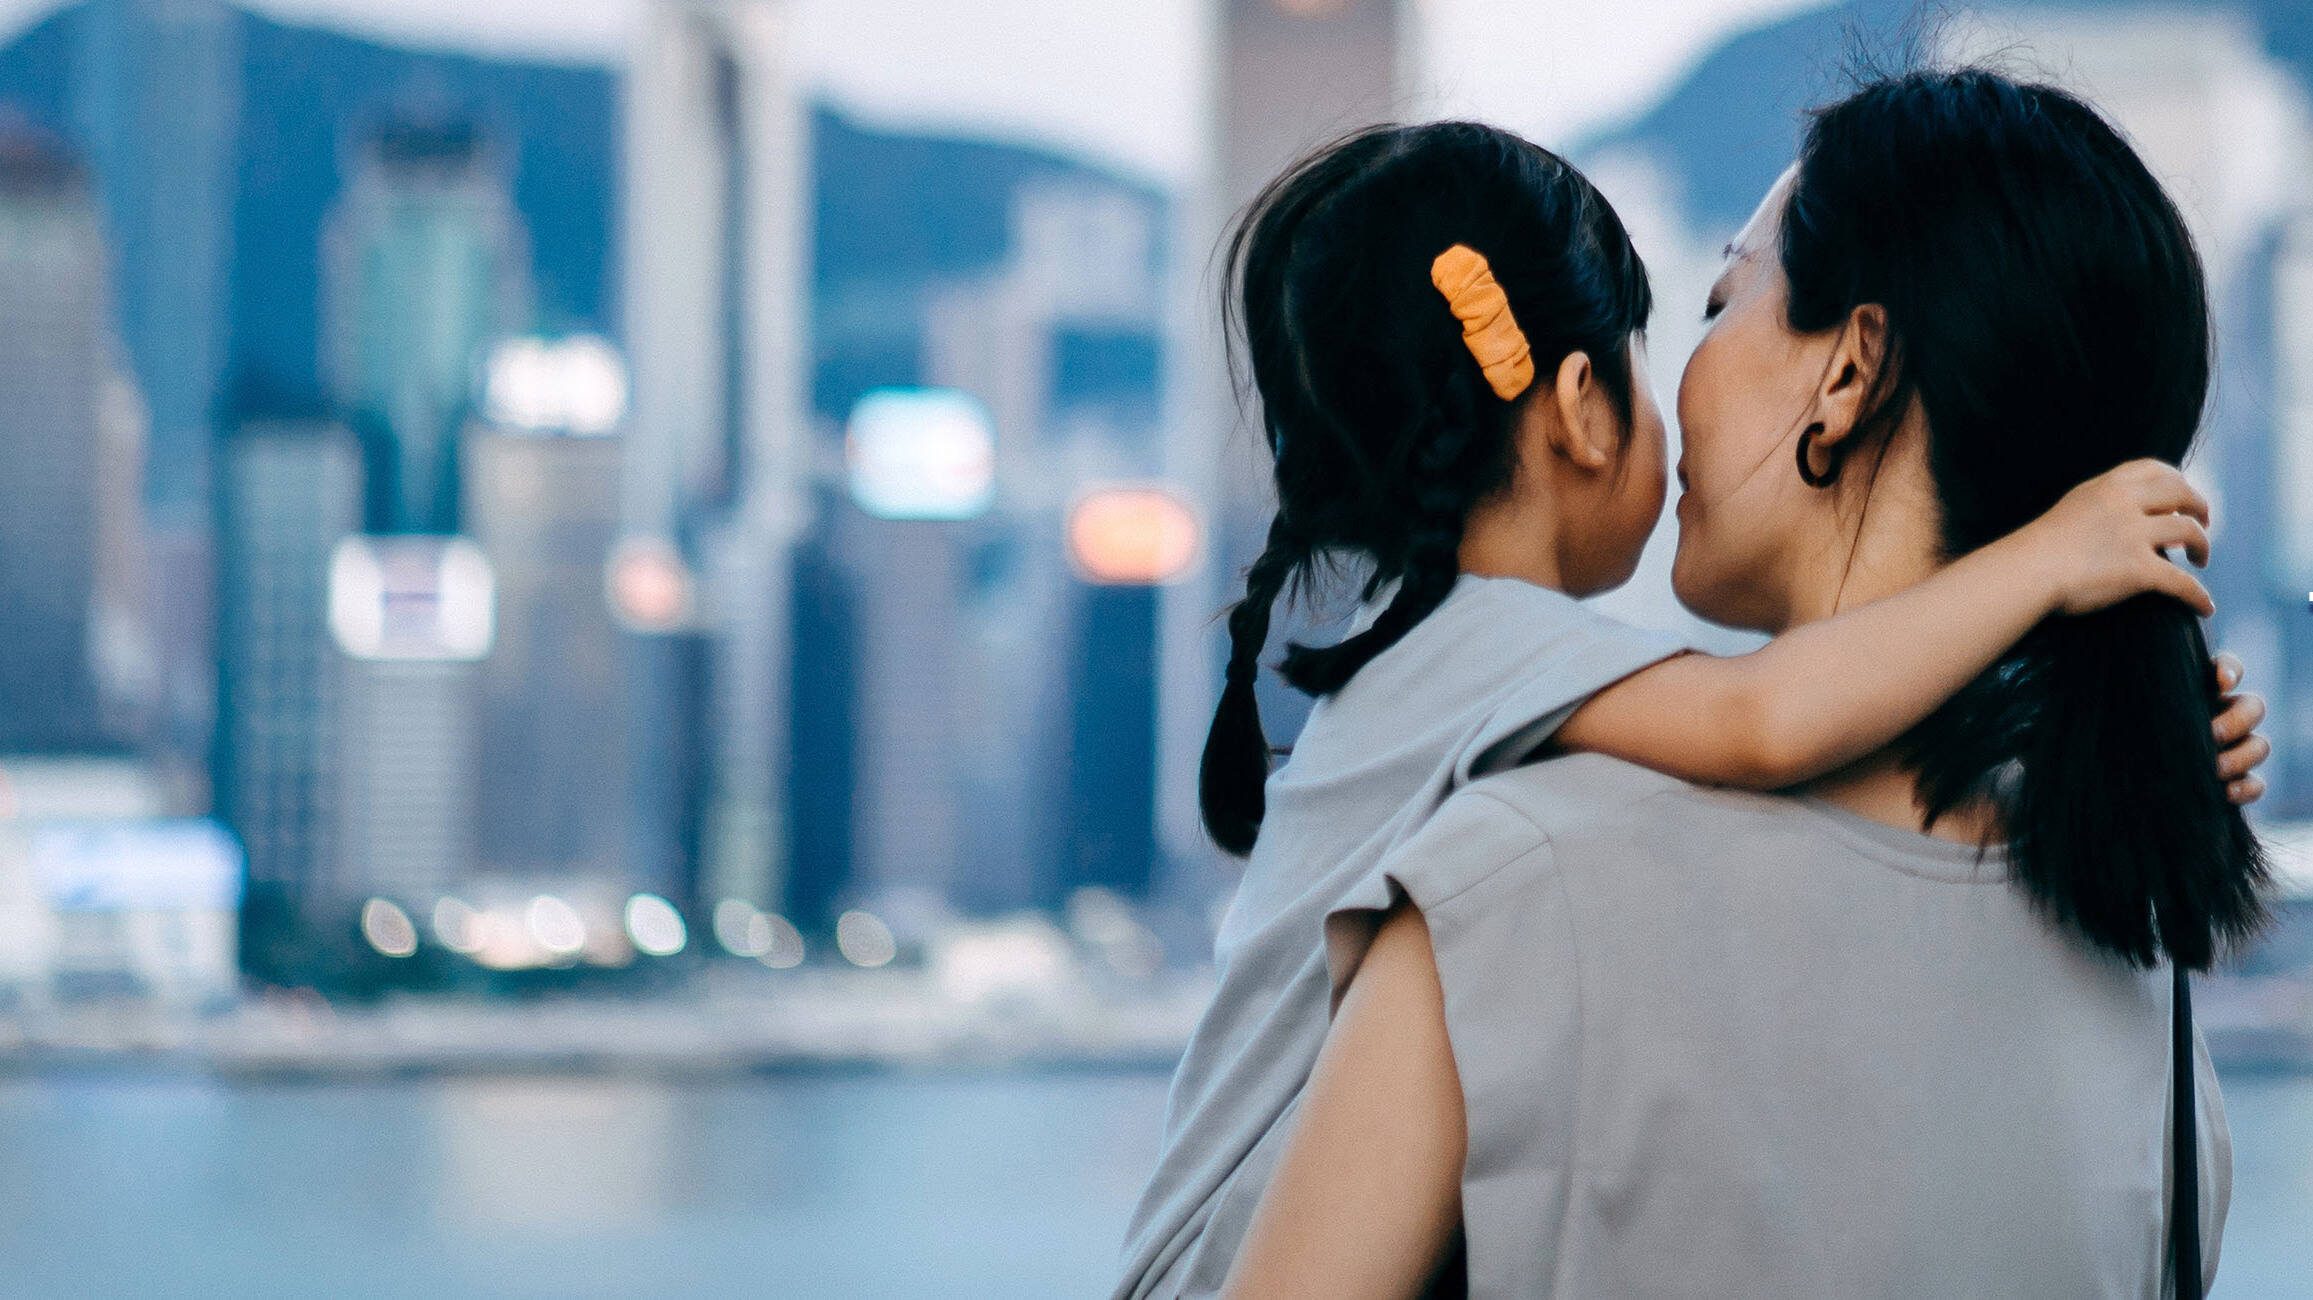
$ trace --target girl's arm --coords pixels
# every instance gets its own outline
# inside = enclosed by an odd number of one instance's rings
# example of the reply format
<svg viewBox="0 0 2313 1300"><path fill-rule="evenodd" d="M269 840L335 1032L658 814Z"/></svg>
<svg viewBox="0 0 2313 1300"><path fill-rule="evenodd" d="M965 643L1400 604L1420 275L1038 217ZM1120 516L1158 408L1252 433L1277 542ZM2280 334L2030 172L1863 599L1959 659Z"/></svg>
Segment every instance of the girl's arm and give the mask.
<svg viewBox="0 0 2313 1300"><path fill-rule="evenodd" d="M1443 996L1426 925L1420 911L1402 903L1385 918L1350 983L1307 1087L1283 1154L1226 1281L1225 1297L1356 1299L1417 1296L1447 1260L1461 1226L1460 1184L1466 1145L1464 1101L1446 1030Z"/></svg>
<svg viewBox="0 0 2313 1300"><path fill-rule="evenodd" d="M1574 712L1552 740L1559 749L1604 753L1699 783L1774 790L1836 770L1895 741L1997 660L2038 623L2052 615L2089 613L2146 592L2173 596L2207 617L2214 605L2198 581L2160 553L2163 547L2181 547L2195 564L2207 563L2207 504L2176 468L2156 460L2132 461L2077 487L2037 521L1954 562L1908 590L1785 633L1757 651L1735 657L1686 654L1651 666L1600 692Z"/></svg>

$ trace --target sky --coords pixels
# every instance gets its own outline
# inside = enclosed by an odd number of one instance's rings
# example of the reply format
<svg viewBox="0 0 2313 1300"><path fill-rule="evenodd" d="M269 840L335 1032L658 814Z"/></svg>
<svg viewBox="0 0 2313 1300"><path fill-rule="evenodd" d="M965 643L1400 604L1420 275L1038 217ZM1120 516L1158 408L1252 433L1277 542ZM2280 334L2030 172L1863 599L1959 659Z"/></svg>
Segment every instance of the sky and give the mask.
<svg viewBox="0 0 2313 1300"><path fill-rule="evenodd" d="M1191 176L1204 148L1202 51L1209 46L1213 0L789 0L801 70L816 92L859 115L888 126L955 129L1060 147L1163 184ZM1412 0L1427 91L1412 102L1418 112L1479 115L1557 145L1642 110L1728 35L1827 0ZM286 19L327 24L404 43L598 61L615 60L646 0L251 0L252 6ZM0 0L0 29L8 29L57 7L56 0Z"/></svg>

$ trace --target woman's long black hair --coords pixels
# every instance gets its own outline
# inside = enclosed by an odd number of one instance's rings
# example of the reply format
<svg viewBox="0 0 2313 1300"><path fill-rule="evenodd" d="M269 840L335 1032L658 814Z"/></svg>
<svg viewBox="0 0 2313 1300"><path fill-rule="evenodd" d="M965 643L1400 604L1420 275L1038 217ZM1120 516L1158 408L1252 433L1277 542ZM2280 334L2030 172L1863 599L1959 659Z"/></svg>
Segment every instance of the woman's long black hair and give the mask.
<svg viewBox="0 0 2313 1300"><path fill-rule="evenodd" d="M1367 596L1395 580L1396 595L1370 628L1330 647L1288 646L1279 672L1309 695L1329 695L1437 607L1454 586L1465 522L1473 507L1510 482L1518 402L1496 397L1462 339L1462 327L1431 280L1432 261L1456 243L1484 253L1529 343L1537 376L1527 392L1548 388L1565 357L1582 350L1627 418L1630 408L1629 343L1652 307L1646 273L1615 213L1585 177L1553 154L1507 131L1468 122L1368 128L1317 152L1265 188L1239 223L1228 246L1224 317L1239 326L1242 361L1258 397L1279 503L1263 552L1247 571L1245 595L1229 612L1231 658L1199 773L1202 816L1215 842L1234 854L1250 852L1264 815L1263 787L1272 760L1253 691L1275 601L1323 560L1347 560L1367 565Z"/></svg>
<svg viewBox="0 0 2313 1300"><path fill-rule="evenodd" d="M1915 398L1928 426L1928 462L1942 507L1942 547L1952 557L1987 543L2047 510L2071 487L2132 457L2181 462L2196 437L2211 376L2210 317L2202 266L2183 217L2134 151L2091 107L2064 91L1976 69L1888 76L1812 116L1782 223L1780 258L1790 286L1789 325L1804 333L1836 328L1861 304L1881 304L1890 323L1890 360L1860 442L1887 436ZM2219 695L2199 621L2174 600L2147 594L2091 616L2049 619L1902 742L1930 822L1982 796L1994 802L2018 880L2048 916L2130 963L2150 966L2162 955L2197 970L2260 923L2265 869L2259 845L2216 779L2211 719Z"/></svg>

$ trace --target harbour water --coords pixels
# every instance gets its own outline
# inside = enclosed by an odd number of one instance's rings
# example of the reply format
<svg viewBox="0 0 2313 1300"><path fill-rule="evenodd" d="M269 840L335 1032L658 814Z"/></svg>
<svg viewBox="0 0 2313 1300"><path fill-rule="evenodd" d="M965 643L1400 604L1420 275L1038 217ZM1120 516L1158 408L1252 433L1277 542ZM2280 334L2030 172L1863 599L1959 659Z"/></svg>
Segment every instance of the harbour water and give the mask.
<svg viewBox="0 0 2313 1300"><path fill-rule="evenodd" d="M0 1081L0 1295L31 1297L865 1297L1085 1297L1103 1292L1132 1200L1155 1152L1167 1080L1157 1072L824 1073L681 1082L628 1077L433 1077L354 1083L232 1081L190 1073L48 1073ZM2313 1298L2313 1077L2234 1076L2225 1083L2239 1163L2218 1297Z"/></svg>

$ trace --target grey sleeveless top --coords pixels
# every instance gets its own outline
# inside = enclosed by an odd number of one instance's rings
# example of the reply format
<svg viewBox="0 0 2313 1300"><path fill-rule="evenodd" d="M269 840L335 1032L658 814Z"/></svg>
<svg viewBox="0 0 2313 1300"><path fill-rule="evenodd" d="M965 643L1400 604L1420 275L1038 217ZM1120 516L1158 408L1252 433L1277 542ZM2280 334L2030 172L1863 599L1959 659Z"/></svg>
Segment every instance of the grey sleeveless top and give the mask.
<svg viewBox="0 0 2313 1300"><path fill-rule="evenodd" d="M1348 889L1327 926L1335 989L1351 977L1382 909L1409 896L1428 921L1466 1107L1469 1144L1462 1189L1472 1296L2105 1297L2145 1300L2164 1294L2171 1066L2169 973L2133 970L2040 920L1998 854L1889 828L1820 801L1705 789L1608 758L1577 754L1483 779L1458 793L1380 867ZM2195 1036L2204 1270L2213 1278L2230 1185L2231 1155L2216 1078Z"/></svg>

